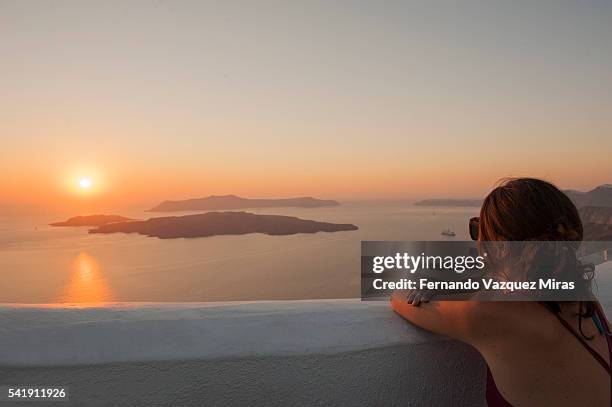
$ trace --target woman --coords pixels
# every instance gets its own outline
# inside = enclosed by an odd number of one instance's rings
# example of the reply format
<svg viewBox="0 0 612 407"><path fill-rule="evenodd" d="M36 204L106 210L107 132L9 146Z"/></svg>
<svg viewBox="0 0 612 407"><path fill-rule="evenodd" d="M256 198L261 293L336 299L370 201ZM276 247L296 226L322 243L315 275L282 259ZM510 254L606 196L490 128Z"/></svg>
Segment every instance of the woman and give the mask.
<svg viewBox="0 0 612 407"><path fill-rule="evenodd" d="M488 365L486 398L489 406L612 406L612 380L610 365L612 344L606 319L597 302L515 302L443 301L424 302L417 292L408 294L399 292L392 296L391 303L393 310L411 322L429 331L451 337L469 344L479 351ZM478 218L471 220L471 226L476 226L477 239L481 241L581 241L583 233L582 225L576 208L566 195L550 183L536 179L523 178L508 180L491 192L484 201Z"/></svg>

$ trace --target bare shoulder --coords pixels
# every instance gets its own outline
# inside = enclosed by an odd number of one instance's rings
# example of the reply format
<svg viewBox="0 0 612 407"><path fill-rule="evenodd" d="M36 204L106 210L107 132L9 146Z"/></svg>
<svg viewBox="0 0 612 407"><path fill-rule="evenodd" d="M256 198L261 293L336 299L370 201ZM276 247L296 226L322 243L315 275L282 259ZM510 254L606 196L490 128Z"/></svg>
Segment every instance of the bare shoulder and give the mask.
<svg viewBox="0 0 612 407"><path fill-rule="evenodd" d="M512 338L515 340L521 336L527 336L532 340L539 340L544 341L552 339L551 333L556 333L559 325L553 315L543 306L536 302L512 301L504 301L502 302L479 302L474 306L469 315L472 326L476 328L476 333L499 338Z"/></svg>

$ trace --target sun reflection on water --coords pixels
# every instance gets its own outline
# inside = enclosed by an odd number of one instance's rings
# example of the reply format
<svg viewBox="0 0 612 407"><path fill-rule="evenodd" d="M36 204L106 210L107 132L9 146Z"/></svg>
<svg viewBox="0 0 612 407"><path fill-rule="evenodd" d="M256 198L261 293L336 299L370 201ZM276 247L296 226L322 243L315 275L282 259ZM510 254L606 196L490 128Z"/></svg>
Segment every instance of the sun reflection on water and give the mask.
<svg viewBox="0 0 612 407"><path fill-rule="evenodd" d="M101 272L97 262L94 258L86 253L82 252L74 259L71 269L70 280L65 288L61 301L68 303L85 303L108 302L113 300L113 296L109 285Z"/></svg>

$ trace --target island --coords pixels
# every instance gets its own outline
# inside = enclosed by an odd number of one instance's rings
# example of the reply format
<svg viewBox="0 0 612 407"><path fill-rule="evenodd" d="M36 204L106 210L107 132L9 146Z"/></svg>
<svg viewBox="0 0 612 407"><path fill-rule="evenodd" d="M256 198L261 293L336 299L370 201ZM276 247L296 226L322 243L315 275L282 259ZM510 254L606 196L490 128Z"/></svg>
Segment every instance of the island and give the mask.
<svg viewBox="0 0 612 407"><path fill-rule="evenodd" d="M426 199L419 201L415 202L414 205L421 206L433 206L450 207L448 206L457 207L481 207L483 200L481 199Z"/></svg>
<svg viewBox="0 0 612 407"><path fill-rule="evenodd" d="M584 224L589 223L607 225L612 225L612 207L585 206L579 209L579 214Z"/></svg>
<svg viewBox="0 0 612 407"><path fill-rule="evenodd" d="M340 205L337 201L331 200L323 200L310 197L305 197L278 199L255 199L245 198L234 195L213 195L208 197L174 201L165 201L146 211L150 212L192 211L203 210L232 210L252 208L291 207L310 208L332 206L336 206Z"/></svg>
<svg viewBox="0 0 612 407"><path fill-rule="evenodd" d="M131 219L116 215L90 215L86 216L78 216L70 218L65 221L51 223L50 226L62 227L65 226L100 226L112 223L128 221L133 220Z"/></svg>
<svg viewBox="0 0 612 407"><path fill-rule="evenodd" d="M612 207L612 184L603 184L590 191L585 192L573 190L565 190L566 195L574 202L578 208L587 206L598 207Z"/></svg>
<svg viewBox="0 0 612 407"><path fill-rule="evenodd" d="M206 237L220 235L239 235L253 233L261 233L271 235L289 235L303 233L349 231L357 230L358 226L351 224L338 224L301 219L296 217L276 215L261 215L245 212L208 212L203 214L151 218L145 221L128 221L103 225L89 231L89 233L134 233L164 239Z"/></svg>
<svg viewBox="0 0 612 407"><path fill-rule="evenodd" d="M584 241L612 241L612 207L583 206L578 210L583 223L584 235Z"/></svg>
<svg viewBox="0 0 612 407"><path fill-rule="evenodd" d="M603 184L590 191L585 192L574 190L564 190L563 192L573 201L577 208L589 206L592 207L612 207L612 184ZM465 207L479 207L483 204L483 199L426 199L415 202L414 205L423 206L436 206L447 207L452 206L456 207L460 206Z"/></svg>

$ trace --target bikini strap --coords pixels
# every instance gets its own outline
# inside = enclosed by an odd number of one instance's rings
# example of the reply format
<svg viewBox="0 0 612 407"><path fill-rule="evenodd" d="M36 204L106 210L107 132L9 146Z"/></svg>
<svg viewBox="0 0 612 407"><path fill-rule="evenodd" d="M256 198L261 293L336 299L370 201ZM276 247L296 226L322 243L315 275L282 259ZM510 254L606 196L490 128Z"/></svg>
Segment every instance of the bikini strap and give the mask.
<svg viewBox="0 0 612 407"><path fill-rule="evenodd" d="M564 319L558 313L554 313L554 314L560 322L583 346L587 350L591 353L591 354L608 373L608 374L612 376L612 370L610 366L600 354L592 348L580 334Z"/></svg>
<svg viewBox="0 0 612 407"><path fill-rule="evenodd" d="M598 318L604 329L604 334L608 337L612 336L612 332L610 330L610 325L600 304L597 302L595 306L595 314Z"/></svg>

